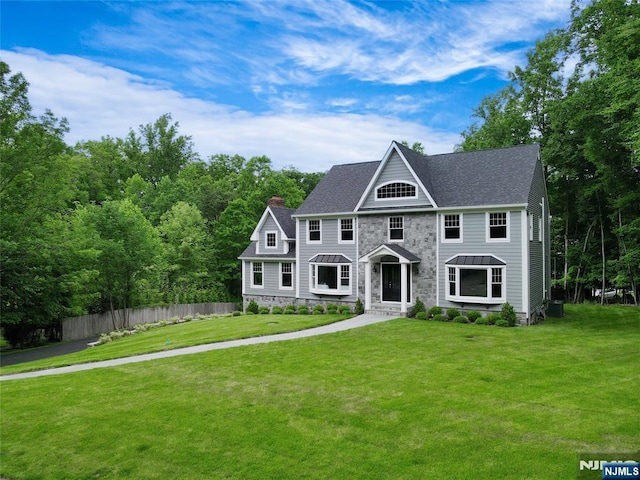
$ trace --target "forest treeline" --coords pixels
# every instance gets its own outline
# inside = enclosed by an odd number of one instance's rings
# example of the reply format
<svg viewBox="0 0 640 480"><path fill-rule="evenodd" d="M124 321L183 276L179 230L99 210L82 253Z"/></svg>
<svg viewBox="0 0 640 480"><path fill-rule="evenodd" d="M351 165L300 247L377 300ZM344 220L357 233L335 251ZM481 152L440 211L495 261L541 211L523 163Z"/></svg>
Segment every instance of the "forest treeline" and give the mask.
<svg viewBox="0 0 640 480"><path fill-rule="evenodd" d="M146 305L237 300L240 295L240 264L238 259L271 195L280 195L295 209L322 177L324 173L302 173L292 167L276 171L267 157L214 156L201 160L189 136L182 134L169 113L152 123L130 130L125 138L105 137L68 146L63 139L70 126L51 112L36 117L30 108L27 79L0 61L0 314L5 337L14 344L26 344L43 328L53 338L59 336L60 320L68 316ZM474 112L477 121L464 131L460 151L540 142L546 170L552 215L552 261L554 284L566 298L579 302L592 289L617 288L637 295L640 278L640 7L638 1L609 0L573 3L571 23L564 29L551 31L528 53L526 66L514 68L507 87L483 99Z"/></svg>

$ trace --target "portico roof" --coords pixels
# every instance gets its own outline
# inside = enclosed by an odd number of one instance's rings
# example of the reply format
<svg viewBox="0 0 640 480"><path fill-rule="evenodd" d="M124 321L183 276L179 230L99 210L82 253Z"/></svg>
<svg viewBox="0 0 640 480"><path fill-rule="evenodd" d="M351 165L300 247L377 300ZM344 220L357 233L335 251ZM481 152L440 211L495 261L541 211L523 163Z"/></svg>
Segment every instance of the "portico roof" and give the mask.
<svg viewBox="0 0 640 480"><path fill-rule="evenodd" d="M391 243L382 244L367 254L361 257L359 261L364 263L389 255L397 257L400 263L420 263L421 259L409 251L397 244Z"/></svg>

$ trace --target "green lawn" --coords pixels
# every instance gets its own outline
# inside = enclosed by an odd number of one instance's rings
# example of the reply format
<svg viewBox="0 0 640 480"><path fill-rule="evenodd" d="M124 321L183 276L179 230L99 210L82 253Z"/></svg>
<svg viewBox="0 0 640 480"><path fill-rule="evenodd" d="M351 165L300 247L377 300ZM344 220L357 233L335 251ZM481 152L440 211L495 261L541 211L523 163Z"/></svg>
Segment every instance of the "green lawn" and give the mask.
<svg viewBox="0 0 640 480"><path fill-rule="evenodd" d="M331 314L333 315L250 315L217 317L213 316L181 324L167 326L150 330L71 354L0 368L0 375L106 360L202 344L295 331L332 323L347 318L352 315Z"/></svg>
<svg viewBox="0 0 640 480"><path fill-rule="evenodd" d="M401 319L350 331L298 340L257 345L51 377L1 382L1 477L8 479L228 479L354 479L575 479L578 452L635 452L640 444L640 403L637 390L640 379L640 309L618 307L566 306L567 317L528 328L505 328Z"/></svg>

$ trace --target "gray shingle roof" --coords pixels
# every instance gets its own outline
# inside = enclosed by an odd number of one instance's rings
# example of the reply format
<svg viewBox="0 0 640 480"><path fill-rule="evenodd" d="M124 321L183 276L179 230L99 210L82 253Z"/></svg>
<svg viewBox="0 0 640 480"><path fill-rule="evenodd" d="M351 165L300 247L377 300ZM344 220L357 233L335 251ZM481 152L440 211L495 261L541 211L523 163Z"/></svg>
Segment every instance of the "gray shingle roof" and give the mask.
<svg viewBox="0 0 640 480"><path fill-rule="evenodd" d="M296 210L295 209L280 207L273 207L272 205L271 210L276 218L277 222L279 223L287 237L291 239L295 238L296 234L296 226L295 221L292 217Z"/></svg>
<svg viewBox="0 0 640 480"><path fill-rule="evenodd" d="M394 142L439 207L459 207L522 204L526 204L539 153L539 145L526 145L477 151L424 156L417 153L399 143ZM378 161L354 164L337 165L332 168L295 213L297 215L307 215L350 212L354 209L380 164Z"/></svg>
<svg viewBox="0 0 640 480"><path fill-rule="evenodd" d="M266 259L288 259L295 260L295 249L291 249L287 254L280 253L258 254L256 252L256 248L257 242L252 242L242 253L238 258L241 259L251 259L255 258Z"/></svg>
<svg viewBox="0 0 640 480"><path fill-rule="evenodd" d="M400 255L408 260L413 263L420 263L421 259L409 251L402 247L396 244L390 243L386 243L383 245L391 250Z"/></svg>

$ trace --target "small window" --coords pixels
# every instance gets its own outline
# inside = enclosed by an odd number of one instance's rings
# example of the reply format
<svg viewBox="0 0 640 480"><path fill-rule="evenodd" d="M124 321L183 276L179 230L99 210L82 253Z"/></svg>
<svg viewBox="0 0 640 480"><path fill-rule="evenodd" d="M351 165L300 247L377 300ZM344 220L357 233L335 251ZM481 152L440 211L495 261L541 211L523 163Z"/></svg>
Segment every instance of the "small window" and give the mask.
<svg viewBox="0 0 640 480"><path fill-rule="evenodd" d="M321 242L321 224L320 220L308 220L308 240L311 242Z"/></svg>
<svg viewBox="0 0 640 480"><path fill-rule="evenodd" d="M543 241L543 227L542 218L541 216L538 220L538 241L541 242Z"/></svg>
<svg viewBox="0 0 640 480"><path fill-rule="evenodd" d="M344 287L349 287L350 283L350 266L348 265L342 265L340 266L341 272L341 286Z"/></svg>
<svg viewBox="0 0 640 480"><path fill-rule="evenodd" d="M502 268L492 268L492 297L497 298L502 298Z"/></svg>
<svg viewBox="0 0 640 480"><path fill-rule="evenodd" d="M508 217L507 212L493 212L489 214L488 231L489 235L489 239L498 240L508 239Z"/></svg>
<svg viewBox="0 0 640 480"><path fill-rule="evenodd" d="M286 288L293 288L292 275L292 263L288 262L286 263L281 263L281 287Z"/></svg>
<svg viewBox="0 0 640 480"><path fill-rule="evenodd" d="M452 267L448 268L449 272L448 277L449 275L449 295L451 296L455 296L456 294L456 269Z"/></svg>
<svg viewBox="0 0 640 480"><path fill-rule="evenodd" d="M529 214L529 241L533 241L534 239L534 214Z"/></svg>
<svg viewBox="0 0 640 480"><path fill-rule="evenodd" d="M444 215L444 240L457 240L461 239L461 222L459 214L452 214L448 215Z"/></svg>
<svg viewBox="0 0 640 480"><path fill-rule="evenodd" d="M389 241L400 241L404 240L403 216L399 216L397 217L389 217Z"/></svg>
<svg viewBox="0 0 640 480"><path fill-rule="evenodd" d="M376 199L386 199L399 198L416 197L416 186L412 184L401 182L393 182L381 186L377 189L376 194Z"/></svg>
<svg viewBox="0 0 640 480"><path fill-rule="evenodd" d="M340 242L351 243L354 241L354 232L353 219L340 219Z"/></svg>
<svg viewBox="0 0 640 480"><path fill-rule="evenodd" d="M263 286L263 263L259 262L252 262L252 286L259 287Z"/></svg>
<svg viewBox="0 0 640 480"><path fill-rule="evenodd" d="M276 233L274 232L267 232L266 235L266 247L269 248L275 248L276 246Z"/></svg>

